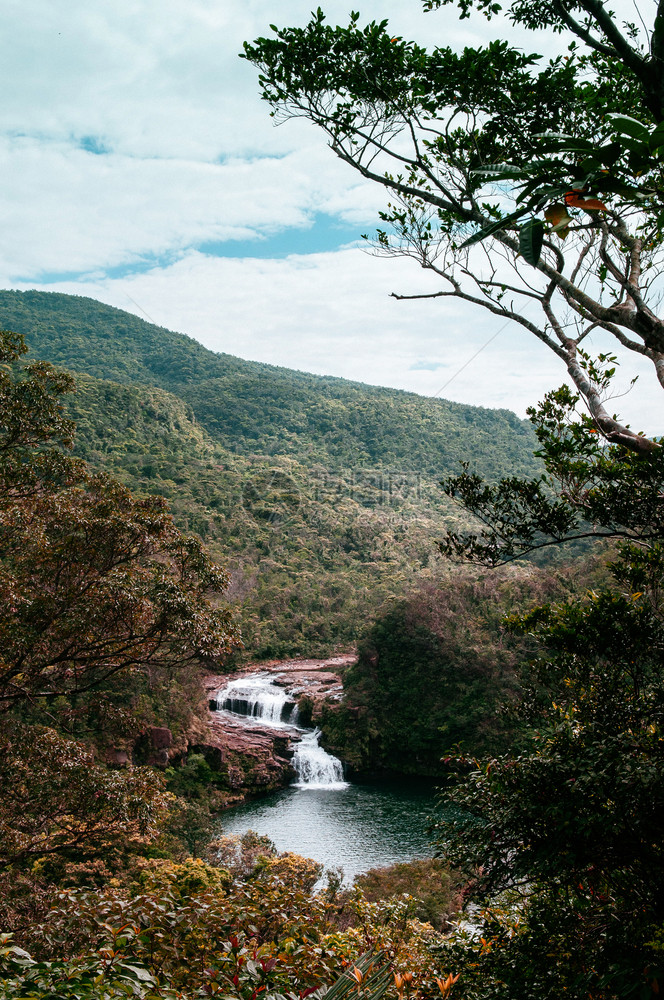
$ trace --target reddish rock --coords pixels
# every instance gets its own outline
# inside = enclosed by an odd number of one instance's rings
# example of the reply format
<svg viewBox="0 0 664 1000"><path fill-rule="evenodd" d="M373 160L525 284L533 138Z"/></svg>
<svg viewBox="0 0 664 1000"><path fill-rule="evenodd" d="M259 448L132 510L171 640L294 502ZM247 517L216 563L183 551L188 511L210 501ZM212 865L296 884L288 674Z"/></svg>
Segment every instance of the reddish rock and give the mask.
<svg viewBox="0 0 664 1000"><path fill-rule="evenodd" d="M163 750L172 746L173 742L173 738L170 728L151 727L148 731L152 745L155 750Z"/></svg>
<svg viewBox="0 0 664 1000"><path fill-rule="evenodd" d="M300 738L291 728L275 729L234 717L229 713L216 713L216 693L228 684L229 675L209 675L203 680L210 708L210 714L207 726L198 726L189 736L191 749L202 752L213 766L209 755L218 751L219 770L226 778L228 788L247 796L253 793L265 793L288 785L296 775L291 762L295 746ZM322 701L340 701L343 690L340 671L356 661L355 654L345 654L323 660L301 660L273 661L251 664L232 676L236 678L249 676L257 672L269 672L273 677L274 683L286 689L295 701L305 696L312 702L314 717ZM232 805L240 798L236 795L233 799Z"/></svg>
<svg viewBox="0 0 664 1000"><path fill-rule="evenodd" d="M227 804L234 804L253 793L263 793L285 787L293 780L295 773L291 763L294 743L300 738L295 734L256 725L245 726L241 720L236 720L224 714L223 719L211 712L206 726L197 728L190 738L190 749L204 754L209 763L226 779L228 789L243 794L234 796Z"/></svg>
<svg viewBox="0 0 664 1000"><path fill-rule="evenodd" d="M228 768L228 783L230 788L234 790L238 790L243 787L245 779L244 771L239 767L231 765Z"/></svg>

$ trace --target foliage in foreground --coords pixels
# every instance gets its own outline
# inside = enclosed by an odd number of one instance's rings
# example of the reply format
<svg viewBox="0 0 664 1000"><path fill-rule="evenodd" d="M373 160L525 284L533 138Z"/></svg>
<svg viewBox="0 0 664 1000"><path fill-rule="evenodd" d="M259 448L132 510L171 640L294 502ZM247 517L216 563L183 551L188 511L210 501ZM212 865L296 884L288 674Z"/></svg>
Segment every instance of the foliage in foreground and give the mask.
<svg viewBox="0 0 664 1000"><path fill-rule="evenodd" d="M5 936L0 953L0 997L114 998L118 996L202 998L216 995L246 1000L277 995L299 1000L313 993L321 997L329 984L342 977L329 996L400 996L442 994L436 982L450 975L430 954L430 944L439 937L430 926L412 918L410 897L397 895L384 902L369 903L359 890L342 890L338 878L329 877L327 887L316 893L312 889L322 870L319 865L295 855L277 855L265 845L247 868L243 861L232 870L192 860L183 863L145 862L136 883L97 890L63 893L41 926L22 936L21 944Z"/></svg>
<svg viewBox="0 0 664 1000"><path fill-rule="evenodd" d="M357 876L354 882L355 887L360 888L365 898L370 902L377 902L402 894L411 895L414 915L421 921L431 923L435 929L441 931L447 928L452 917L456 915L461 905L462 885L457 873L452 872L446 862L440 859L428 858L371 869Z"/></svg>

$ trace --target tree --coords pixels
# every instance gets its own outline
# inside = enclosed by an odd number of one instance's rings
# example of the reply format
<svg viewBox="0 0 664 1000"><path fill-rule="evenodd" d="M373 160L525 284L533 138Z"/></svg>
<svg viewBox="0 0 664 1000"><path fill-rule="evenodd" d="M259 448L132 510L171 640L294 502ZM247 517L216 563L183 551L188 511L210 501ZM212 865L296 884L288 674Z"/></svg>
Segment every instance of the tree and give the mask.
<svg viewBox="0 0 664 1000"><path fill-rule="evenodd" d="M519 751L484 760L456 756L456 783L444 800L460 807L459 819L439 825L440 849L451 863L460 865L471 880L470 897L486 906L481 940L456 941L449 959L464 966L463 996L474 998L603 998L656 996L664 971L664 855L660 831L664 802L664 621L662 598L664 563L660 528L645 525L646 511L657 506L646 497L637 542L622 541L612 566L614 585L560 604L544 605L507 622L513 630L534 636L540 643L540 656L523 671L524 697L517 711L529 734ZM616 489L627 491L634 472L632 461L647 462L649 457L625 453L626 475ZM645 482L653 475L648 467L636 498L627 537L631 536ZM610 489L606 489L604 523L621 516L609 511ZM620 463L614 454L606 463L616 476ZM661 464L657 491L660 509L663 478Z"/></svg>
<svg viewBox="0 0 664 1000"><path fill-rule="evenodd" d="M544 460L545 474L531 481L509 476L491 485L466 469L458 476L448 478L443 484L446 493L464 507L477 521L475 531L446 531L439 547L444 556L466 559L493 567L525 556L537 550L579 539L622 539L632 560L638 551L653 552L664 534L662 495L664 490L664 455L660 447L640 454L620 446L607 446L597 433L592 420L579 407L580 399L565 386L548 394L539 406L528 410L540 444L538 455Z"/></svg>
<svg viewBox="0 0 664 1000"><path fill-rule="evenodd" d="M277 37L244 44L244 56L259 68L262 92L277 119L304 116L326 132L332 151L361 175L385 187L393 199L381 215L386 227L378 231L377 252L410 256L441 279L442 287L426 297L457 297L525 328L559 356L599 431L609 440L643 452L655 446L613 418L589 368L592 363L583 348L595 330L650 361L664 386L664 322L658 315L654 284L661 258L661 137L654 127L662 121L662 16L655 21L650 56L640 51L637 27L622 28L603 3L591 0L570 5L519 0L508 7L513 19L531 28L548 28L573 35L570 53L538 69L539 56L524 54L501 40L457 54L447 47L428 51L391 33L385 21L360 28L357 13L346 28L328 26L320 7L306 28L273 28ZM501 6L481 0L478 6L491 15ZM461 0L462 16L469 13L471 0ZM563 135L553 146L542 135ZM539 308L541 320L532 318L532 306ZM429 9L447 1L430 0Z"/></svg>
<svg viewBox="0 0 664 1000"><path fill-rule="evenodd" d="M191 663L220 670L225 656L239 639L229 610L216 595L226 586L226 574L207 557L199 540L183 535L175 526L161 497L138 498L109 477L91 474L56 445L72 443L73 425L63 417L61 398L74 387L72 378L39 361L22 368L18 362L25 349L22 338L6 332L0 333L0 667L0 782L4 790L0 811L0 870L16 871L52 854L75 862L150 835L168 803L161 778L149 767L112 770L96 759L94 725L85 740L71 738L73 720L89 709L83 697L121 673L130 688L131 676L144 671L181 670ZM129 696L123 714L131 716Z"/></svg>
<svg viewBox="0 0 664 1000"><path fill-rule="evenodd" d="M30 698L76 697L118 671L196 662L216 667L237 639L230 611L209 596L226 588L227 575L212 563L195 537L183 535L175 526L161 497L136 498L122 485L105 476L89 474L83 465L54 448L37 450L38 443L48 444L58 436L68 442L73 427L63 419L58 397L71 389L71 379L38 362L16 378L6 371L0 377L4 427L0 428L0 569L2 660L0 664L0 708ZM2 361L16 361L24 349L19 338L8 335L2 340Z"/></svg>
<svg viewBox="0 0 664 1000"><path fill-rule="evenodd" d="M327 747L359 771L385 770L441 776L441 747L462 746L466 754L495 753L513 744L519 735L499 707L518 698L516 667L529 653L528 642L504 636L499 624L513 610L572 593L579 574L515 566L504 572L463 571L456 565L449 574L419 585L404 596L388 601L359 638L357 662L344 673L344 705L323 709L322 725Z"/></svg>
<svg viewBox="0 0 664 1000"><path fill-rule="evenodd" d="M51 727L21 724L5 718L0 733L0 778L4 792L0 804L0 874L12 876L27 868L38 878L52 870L62 875L67 861L73 865L96 858L111 862L105 874L109 875L113 868L111 858L140 852L141 845L154 836L170 805L172 797L165 794L163 778L147 767L134 767L127 770L111 769L96 761L93 747L59 734ZM55 856L61 864L45 866L44 861ZM8 888L10 884L0 881L0 887Z"/></svg>
<svg viewBox="0 0 664 1000"><path fill-rule="evenodd" d="M613 584L562 603L542 606L509 621L509 627L539 640L539 656L524 671L519 717L527 726L520 749L483 761L456 753L457 781L445 794L461 811L439 827L440 850L469 877L468 896L484 905L473 932L451 938L444 955L455 975L454 995L468 1000L649 997L660 993L664 931L664 856L661 849L661 819L664 814L664 648L662 514L664 479L661 446L620 425L604 405L616 367L609 351L593 361L585 345L595 329L650 360L664 385L664 338L654 290L662 244L661 181L664 9L660 3L652 31L621 25L603 2L513 0L507 15L524 26L565 32L575 45L540 72L536 60L501 42L459 54L440 48L430 53L387 32L386 21L360 29L355 14L348 28L329 28L320 9L306 28L276 30L276 39L258 39L244 54L260 68L263 93L278 116L304 115L325 130L335 153L366 177L384 185L392 195L377 242L385 253L412 255L444 282L437 296L456 296L523 325L562 358L576 391L558 389L532 413L547 474L529 483L511 477L491 487L466 471L445 486L479 521L476 532L446 536L443 552L494 565L575 536L611 539ZM501 6L488 0L459 0L463 17L475 6L492 16ZM525 313L528 302L542 310L540 324ZM429 10L449 0L426 0ZM576 411L582 401L590 415Z"/></svg>
<svg viewBox="0 0 664 1000"><path fill-rule="evenodd" d="M448 535L441 545L443 552L493 566L571 538L598 537L612 540L612 584L560 604L543 605L506 622L511 629L537 639L540 655L523 670L524 697L517 711L529 734L521 750L483 761L457 755L457 782L449 796L462 810L457 821L440 825L441 849L473 878L472 897L488 905L481 943L459 942L453 960L464 964L467 997L646 997L655 996L663 974L664 862L659 831L664 810L664 675L663 532L664 460L661 447L643 454L600 441L590 418L577 412L579 399L566 388L550 393L532 414L547 475L528 483L513 477L489 486L468 472L447 482L446 489L480 520L479 531Z"/></svg>
<svg viewBox="0 0 664 1000"><path fill-rule="evenodd" d="M643 96L643 101L653 119L658 122L664 121L664 4L659 0L652 30L648 31L649 51L645 52L636 44L637 32L633 25L623 25L621 30L612 11L600 0L576 0L571 4L556 0L541 4L534 0L511 0L505 7L494 0L423 0L424 10L438 9L455 1L460 9L462 19L468 17L471 9L476 8L490 18L505 9L510 21L530 29L545 29L560 33L567 33L581 40L592 53L622 64L627 72L636 79ZM604 80L603 92L597 97L600 108L610 85ZM641 17L638 7L635 12Z"/></svg>

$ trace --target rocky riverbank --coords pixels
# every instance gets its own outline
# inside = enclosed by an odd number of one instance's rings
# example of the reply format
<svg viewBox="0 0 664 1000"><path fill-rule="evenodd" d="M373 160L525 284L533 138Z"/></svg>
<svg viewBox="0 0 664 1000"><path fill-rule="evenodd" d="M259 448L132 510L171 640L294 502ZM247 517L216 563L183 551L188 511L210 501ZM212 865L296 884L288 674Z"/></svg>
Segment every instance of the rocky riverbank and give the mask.
<svg viewBox="0 0 664 1000"><path fill-rule="evenodd" d="M209 675L204 682L210 710L207 720L198 724L190 734L189 741L191 751L203 754L212 768L224 778L228 789L224 805L231 806L256 795L269 793L290 784L296 775L291 761L300 737L291 729L262 726L255 721L240 720L229 712L218 712L216 696L232 679L227 675ZM340 672L356 659L352 653L320 660L308 659L276 660L252 664L231 678L235 681L259 674L268 674L275 685L284 690L299 709L300 723L308 726L319 714L323 704L332 705L342 700L343 688Z"/></svg>
<svg viewBox="0 0 664 1000"><path fill-rule="evenodd" d="M151 727L144 733L134 747L111 752L109 762L125 766L130 759L162 768L184 761L190 754L201 754L216 776L217 786L214 797L214 809L229 807L254 796L266 794L289 785L296 776L292 761L300 736L292 726L275 724L263 725L256 719L240 718L231 712L218 710L217 696L231 681L235 683L259 675L268 677L277 690L282 689L289 705L298 709L298 724L307 727L315 725L323 713L339 705L343 694L341 671L356 660L352 653L324 659L306 659L276 660L250 664L234 675L207 675L203 681L208 707L207 717L195 721L189 732L176 740L168 728Z"/></svg>

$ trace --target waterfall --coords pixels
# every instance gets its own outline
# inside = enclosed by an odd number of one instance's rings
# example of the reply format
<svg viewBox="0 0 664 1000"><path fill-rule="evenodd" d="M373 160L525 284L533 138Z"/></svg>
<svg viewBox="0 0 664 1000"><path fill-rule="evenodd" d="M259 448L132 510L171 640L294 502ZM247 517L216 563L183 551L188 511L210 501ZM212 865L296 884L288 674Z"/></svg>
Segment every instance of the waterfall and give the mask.
<svg viewBox="0 0 664 1000"><path fill-rule="evenodd" d="M298 778L297 787L305 789L321 789L346 788L348 783L344 781L342 762L319 746L320 730L315 729L305 733L296 748L293 760L293 764Z"/></svg>
<svg viewBox="0 0 664 1000"><path fill-rule="evenodd" d="M217 695L217 709L229 711L242 716L254 718L263 725L274 726L294 724L297 714L297 706L284 689L275 685L265 673L230 681Z"/></svg>
<svg viewBox="0 0 664 1000"><path fill-rule="evenodd" d="M295 749L292 763L297 775L296 787L303 789L338 789L348 787L344 780L342 763L319 746L320 730L303 729L299 724L299 713L293 694L275 684L270 674L259 673L230 681L216 696L217 710L230 712L243 717L250 725L252 720L263 726L278 727L289 726L298 730L302 736Z"/></svg>

